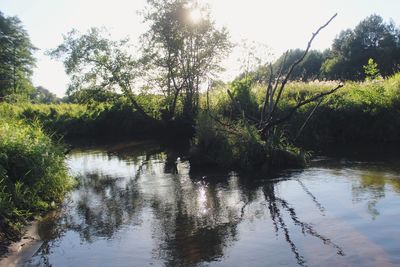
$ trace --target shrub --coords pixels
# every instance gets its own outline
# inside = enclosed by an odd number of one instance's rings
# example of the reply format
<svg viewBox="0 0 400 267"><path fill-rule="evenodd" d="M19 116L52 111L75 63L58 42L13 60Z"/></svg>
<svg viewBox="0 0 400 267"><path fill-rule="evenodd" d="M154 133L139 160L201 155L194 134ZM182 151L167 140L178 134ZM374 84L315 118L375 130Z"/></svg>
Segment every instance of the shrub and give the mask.
<svg viewBox="0 0 400 267"><path fill-rule="evenodd" d="M239 121L229 125L228 121L215 120L210 114L204 112L199 115L195 139L195 145L191 153L191 167L197 168L205 165L212 166L217 166L239 170L254 171L262 171L266 172L282 168L297 167L304 165L305 161L305 154L301 150L289 145L287 142L282 139L267 143L261 140L257 129L252 125L247 124L239 120Z"/></svg>
<svg viewBox="0 0 400 267"><path fill-rule="evenodd" d="M71 178L67 175L67 169L64 162L64 152L62 146L53 143L52 141L37 124L27 124L23 121L12 118L5 119L3 117L0 121L0 224L1 230L9 232L18 232L21 226L26 219L41 212L48 210L61 202L64 195L71 187L73 183Z"/></svg>

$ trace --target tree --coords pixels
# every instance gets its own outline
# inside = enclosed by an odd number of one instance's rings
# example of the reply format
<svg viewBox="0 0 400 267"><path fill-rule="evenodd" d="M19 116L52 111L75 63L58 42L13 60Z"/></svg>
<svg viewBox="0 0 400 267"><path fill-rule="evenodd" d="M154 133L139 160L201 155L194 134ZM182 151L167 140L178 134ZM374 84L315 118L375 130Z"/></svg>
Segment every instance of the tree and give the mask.
<svg viewBox="0 0 400 267"><path fill-rule="evenodd" d="M306 49L302 53L288 68L287 72L284 72L284 68L288 52L285 56L279 68L278 72L274 72L272 64L270 64L269 77L265 92L265 96L260 118L256 118L244 110L240 101L228 90L228 94L232 101L232 104L236 110L240 113L247 124L255 124L263 141L270 141L273 136L274 129L291 118L299 108L310 103L318 102L317 106L319 105L324 97L333 93L340 89L344 85L341 83L328 91L320 93L305 99L301 100L285 114L277 114L278 106L282 98L281 98L286 85L294 71L304 60L310 50L312 42L322 29L323 29L338 15L336 14L332 17L313 34L309 41ZM298 133L300 133L314 112L311 112Z"/></svg>
<svg viewBox="0 0 400 267"><path fill-rule="evenodd" d="M88 90L95 92L102 90L121 92L129 99L136 110L149 119L153 119L137 101L138 85L138 80L146 77L147 83L142 88L149 88L151 93L163 93L165 97L164 101L166 107L163 111L163 119L170 120L175 118L178 101L182 104L182 113L192 120L198 108L200 85L207 75L211 74L219 69L218 63L228 51L230 46L226 29L217 30L210 18L207 9L199 7L195 3L188 0L148 0L149 5L144 15L145 22L149 23L150 28L148 32L141 37L142 47L140 56L135 58L130 52L129 40L113 41L104 36L104 31L94 28L90 29L86 34L81 34L74 30L64 36L64 42L48 53L53 57L63 60L67 75L71 75L71 83L67 93L73 95L82 90ZM191 16L196 9L202 14L196 22Z"/></svg>
<svg viewBox="0 0 400 267"><path fill-rule="evenodd" d="M211 75L220 69L219 62L229 52L231 45L228 39L228 33L226 29L217 29L215 23L211 20L209 10L205 7L199 6L196 2L189 0L148 0L149 7L145 12L145 22L151 24L148 32L142 36L143 46L143 62L149 75L149 79L157 84L166 97L166 103L165 118L169 120L175 118L177 104L179 100L179 96L182 95L182 113L189 118L193 118L198 109L199 101L199 92L200 86L207 76Z"/></svg>
<svg viewBox="0 0 400 267"><path fill-rule="evenodd" d="M399 29L395 27L394 23L385 23L381 17L377 15L371 15L359 23L354 30L348 29L340 33L335 39L332 46L332 52L328 59L323 63L323 71L328 78L335 79L342 79L361 80L365 78L365 74L363 66L367 64L369 59L372 57L381 68L381 74L384 76L392 75L398 69L400 62L400 35Z"/></svg>
<svg viewBox="0 0 400 267"><path fill-rule="evenodd" d="M33 72L33 68L35 67L35 59L33 54L36 49L31 42L28 34L23 27L20 20L16 17L6 17L0 11L0 99L11 94L17 94L28 93L32 91L33 87L30 81L30 78Z"/></svg>
<svg viewBox="0 0 400 267"><path fill-rule="evenodd" d="M371 57L368 61L367 65L365 65L363 66L367 81L368 80L373 80L379 77L380 75L380 71L378 67L378 65Z"/></svg>
<svg viewBox="0 0 400 267"><path fill-rule="evenodd" d="M35 103L44 103L48 104L52 103L56 103L60 102L60 99L53 93L52 93L47 89L42 86L39 86L34 89L34 90L30 95L30 99Z"/></svg>
<svg viewBox="0 0 400 267"><path fill-rule="evenodd" d="M134 90L135 82L138 76L138 63L128 52L129 48L128 39L117 41L113 41L103 36L104 32L96 28L92 28L85 34L81 34L74 29L64 37L64 42L56 48L48 52L54 58L62 59L65 67L66 73L72 78L67 93L70 97L80 90L93 91L102 90L114 92L122 92L130 101L135 109L145 117L152 120L154 119L146 113L142 106L137 102Z"/></svg>
<svg viewBox="0 0 400 267"><path fill-rule="evenodd" d="M302 81L312 80L318 78L321 72L321 67L327 56L327 52L322 52L315 50L310 50L304 58L293 71L290 78L292 80L304 80ZM284 54L274 62L273 66L274 72L278 72L279 68L282 67L282 72L286 74L289 70L292 64L302 57L305 51L301 49L293 49L295 50L290 50Z"/></svg>

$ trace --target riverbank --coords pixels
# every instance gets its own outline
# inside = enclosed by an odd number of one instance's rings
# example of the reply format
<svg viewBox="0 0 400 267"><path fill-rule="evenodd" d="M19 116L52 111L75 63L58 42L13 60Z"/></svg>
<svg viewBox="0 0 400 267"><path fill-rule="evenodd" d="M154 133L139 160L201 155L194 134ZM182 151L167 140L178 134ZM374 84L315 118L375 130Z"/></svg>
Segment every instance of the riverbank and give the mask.
<svg viewBox="0 0 400 267"><path fill-rule="evenodd" d="M26 226L22 238L18 241L9 244L6 240L0 240L0 244L5 248L0 252L0 266L15 267L20 267L25 261L29 260L40 247L43 242L40 238L37 230L38 222L34 221Z"/></svg>
<svg viewBox="0 0 400 267"><path fill-rule="evenodd" d="M324 157L312 162L311 166L298 170L288 170L269 178L265 176L249 177L233 172L211 172L207 168L193 175L184 155L178 151L165 149L160 144L130 142L119 144L79 148L72 150L66 161L73 175L79 175L80 183L71 192L58 218L48 223L40 232L43 236L43 244L26 265L39 266L44 262L56 266L120 266L135 265L140 266L219 265L245 265L250 262L255 266L271 265L276 266L284 264L292 266L349 265L361 264L367 266L377 262L382 265L399 265L399 260L395 251L399 240L398 229L398 214L392 211L400 202L398 161L368 160Z"/></svg>
<svg viewBox="0 0 400 267"><path fill-rule="evenodd" d="M260 139L254 125L242 123L234 116L232 104L226 93L226 86L210 91L210 102L206 103L204 95L201 100L201 108L196 121L196 130L193 124L182 120L163 122L160 118L161 114L154 114L159 119L152 122L145 119L122 98L111 103L93 103L89 105L63 104L56 105L12 104L0 103L0 141L0 230L3 234L3 239L12 240L18 239L23 225L37 215L53 209L61 202L64 195L71 187L72 183L64 164L65 149L55 141L62 137L72 140L77 137L94 139L101 138L117 140L122 138L153 137L166 140L167 144L177 139L186 139L196 133L191 159L192 166L208 167L212 164L221 165L226 168L268 170L303 166L309 155L298 148L311 144L316 151L323 146L342 143L360 143L364 145L386 143L399 144L400 138L400 73L390 78L359 83L349 82L336 93L324 99L312 118L301 134L297 137L298 130L314 106L310 104L299 110L291 121L276 130L275 139L268 143ZM282 96L282 102L277 111L283 114L300 100L330 89L334 85L330 82L316 83L291 82ZM258 118L261 105L263 86L259 84L241 88L236 94L246 111ZM233 129L220 127L221 131L215 131L216 125L220 126L227 122L223 119L231 119L235 124ZM159 112L161 108L160 103L150 102L148 111ZM206 112L213 113L212 117L203 117ZM222 124L213 118L222 119Z"/></svg>
<svg viewBox="0 0 400 267"><path fill-rule="evenodd" d="M30 123L10 117L2 117L0 120L0 233L2 233L3 249L7 243L18 241L22 236L26 224L31 221L37 216L45 213L56 208L62 202L65 195L72 187L74 183L72 178L68 174L65 162L64 147L60 144L55 143L42 129L38 124Z"/></svg>

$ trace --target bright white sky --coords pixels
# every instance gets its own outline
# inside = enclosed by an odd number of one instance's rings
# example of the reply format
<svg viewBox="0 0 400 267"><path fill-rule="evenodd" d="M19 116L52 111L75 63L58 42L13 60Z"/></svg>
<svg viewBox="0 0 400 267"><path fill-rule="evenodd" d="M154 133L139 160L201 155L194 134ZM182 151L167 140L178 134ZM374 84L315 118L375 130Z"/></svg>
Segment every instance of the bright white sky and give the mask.
<svg viewBox="0 0 400 267"><path fill-rule="evenodd" d="M374 13L382 16L387 21L392 18L396 24L400 23L400 0L394 0L234 0L199 0L210 4L213 18L219 26L226 26L230 32L233 43L242 44L244 39L269 46L269 51L278 56L286 50L292 48L304 48L313 31L328 20L337 11L338 16L317 38L313 45L314 49L324 49L330 47L333 39L342 29L353 28L364 18ZM82 32L91 27L106 27L112 34L113 38L119 39L128 36L135 41L146 29L142 23L142 17L136 13L146 5L146 0L114 0L110 1L100 0L0 0L0 10L7 16L18 16L27 30L34 45L40 49L36 55L38 61L33 77L34 86L41 85L60 96L64 95L68 82L68 78L65 74L63 66L60 62L54 61L44 54L45 50L58 46L62 41L62 35L75 28ZM240 69L237 60L241 53L236 50L225 63L226 72L221 77L226 80L232 78L239 73Z"/></svg>

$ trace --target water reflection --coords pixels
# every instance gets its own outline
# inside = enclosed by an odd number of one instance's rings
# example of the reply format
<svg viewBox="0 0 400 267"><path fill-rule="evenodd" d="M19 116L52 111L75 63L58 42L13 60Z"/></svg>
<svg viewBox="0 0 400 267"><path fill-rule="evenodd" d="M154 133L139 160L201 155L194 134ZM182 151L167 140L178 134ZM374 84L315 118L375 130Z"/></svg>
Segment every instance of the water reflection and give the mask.
<svg viewBox="0 0 400 267"><path fill-rule="evenodd" d="M284 264L306 266L317 262L316 257L327 257L331 263L337 263L344 259L351 263L360 262L360 255L346 250L352 247L329 230L325 224L312 222L325 222L333 218L325 203L332 204L322 195L323 202L312 188L315 170L308 172L290 172L275 179L242 179L235 173L226 174L205 172L198 175L189 175L189 165L183 158L182 151L169 150L153 144L135 145L128 147L124 146L110 147L106 149L78 151L73 152L69 159L72 174L79 178L79 186L66 202L62 211L47 218L40 224L39 233L45 242L27 266L45 266L78 265L109 266L111 260L112 266L142 266L147 264L170 266L195 266L208 264L228 266L232 265L244 265L263 266L267 260L272 265ZM357 202L366 199L369 212L374 219L379 213L376 203L385 196L385 188L388 182L395 192L400 193L398 179L381 180L372 175L360 174L358 179L350 180L353 201ZM81 253L90 248L97 249L96 256ZM254 231L252 227L259 229L255 238L247 239ZM340 170L333 168L327 172L336 175ZM321 252L310 254L309 248L316 248ZM263 247L267 252L256 252ZM126 247L135 253L125 251ZM241 244L248 244L241 249Z"/></svg>

